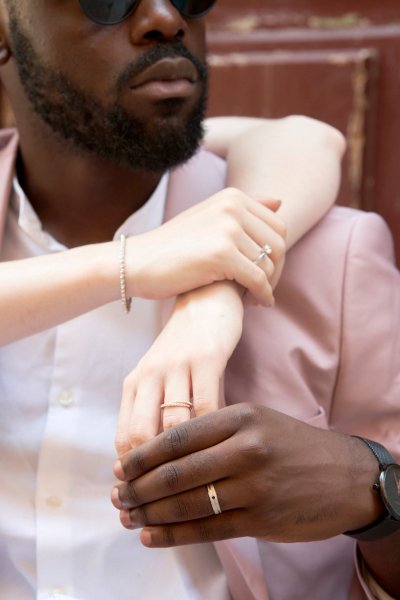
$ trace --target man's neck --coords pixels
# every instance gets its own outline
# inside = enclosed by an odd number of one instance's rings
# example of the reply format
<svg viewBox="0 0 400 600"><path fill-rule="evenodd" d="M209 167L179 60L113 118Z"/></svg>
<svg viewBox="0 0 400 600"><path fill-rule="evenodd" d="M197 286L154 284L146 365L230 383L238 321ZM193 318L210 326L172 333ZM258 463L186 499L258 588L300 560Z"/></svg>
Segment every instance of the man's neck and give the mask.
<svg viewBox="0 0 400 600"><path fill-rule="evenodd" d="M158 184L162 174L155 174L112 165L100 160L77 153L73 154L53 140L42 144L33 143L21 136L21 155L19 161L19 178L22 186L45 228L55 239L69 247L111 240L118 227L147 201Z"/></svg>

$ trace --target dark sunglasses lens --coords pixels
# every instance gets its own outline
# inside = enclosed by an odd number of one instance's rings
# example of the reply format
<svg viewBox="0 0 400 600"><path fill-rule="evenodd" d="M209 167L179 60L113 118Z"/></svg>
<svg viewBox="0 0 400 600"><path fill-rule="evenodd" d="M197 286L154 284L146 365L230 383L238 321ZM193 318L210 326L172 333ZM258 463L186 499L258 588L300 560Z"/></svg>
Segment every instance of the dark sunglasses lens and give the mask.
<svg viewBox="0 0 400 600"><path fill-rule="evenodd" d="M186 17L199 17L203 15L209 11L213 6L216 2L216 0L171 0L172 4Z"/></svg>
<svg viewBox="0 0 400 600"><path fill-rule="evenodd" d="M120 22L127 18L136 6L138 0L79 0L81 8L88 17L95 22L104 25L112 25Z"/></svg>

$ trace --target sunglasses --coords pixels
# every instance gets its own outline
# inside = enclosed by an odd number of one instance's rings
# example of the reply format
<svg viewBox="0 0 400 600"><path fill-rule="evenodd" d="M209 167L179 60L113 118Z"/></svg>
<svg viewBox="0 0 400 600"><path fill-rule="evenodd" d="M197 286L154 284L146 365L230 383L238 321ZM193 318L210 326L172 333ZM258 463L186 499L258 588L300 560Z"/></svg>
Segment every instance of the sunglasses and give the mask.
<svg viewBox="0 0 400 600"><path fill-rule="evenodd" d="M140 0L78 0L83 11L89 19L101 25L114 25L121 22L130 16L137 7ZM170 0L173 6L184 16L188 18L195 18L200 17L207 13L212 7L217 0Z"/></svg>

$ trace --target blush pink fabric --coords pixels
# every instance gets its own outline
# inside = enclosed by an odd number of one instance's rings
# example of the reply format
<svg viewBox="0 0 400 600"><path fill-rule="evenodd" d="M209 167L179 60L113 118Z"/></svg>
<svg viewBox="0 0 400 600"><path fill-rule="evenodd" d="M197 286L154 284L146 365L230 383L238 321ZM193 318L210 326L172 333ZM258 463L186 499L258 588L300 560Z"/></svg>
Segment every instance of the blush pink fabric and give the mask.
<svg viewBox="0 0 400 600"><path fill-rule="evenodd" d="M288 253L285 269L277 291L275 309L247 306L243 336L228 366L225 381L226 404L248 401L264 404L315 426L368 437L382 442L395 456L400 457L400 280L394 261L392 242L388 228L378 215L336 207ZM227 574L234 600L374 600L358 576L354 560L355 542L343 535L332 539L309 543L277 544L245 538L216 543L216 547ZM212 194L224 186L225 170L223 161L201 151L186 165L175 171L170 179L165 219L169 219L182 210ZM18 140L14 130L0 133L0 235L9 197ZM171 303L166 301L163 314L167 317Z"/></svg>

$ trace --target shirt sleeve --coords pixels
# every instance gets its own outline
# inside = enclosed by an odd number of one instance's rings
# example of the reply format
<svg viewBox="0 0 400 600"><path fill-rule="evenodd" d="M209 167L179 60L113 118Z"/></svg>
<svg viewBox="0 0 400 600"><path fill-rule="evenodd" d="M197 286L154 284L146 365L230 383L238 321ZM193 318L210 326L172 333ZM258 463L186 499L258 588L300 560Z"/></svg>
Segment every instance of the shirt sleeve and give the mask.
<svg viewBox="0 0 400 600"><path fill-rule="evenodd" d="M351 435L357 435L381 442L398 460L400 454L399 418L400 412L400 276L395 263L391 236L385 223L378 215L368 213L357 219L348 243L343 291L339 368L332 405L331 424L333 429ZM368 600L378 600L390 598L378 585L357 558L355 568L359 582Z"/></svg>
<svg viewBox="0 0 400 600"><path fill-rule="evenodd" d="M344 280L340 340L340 360L331 413L332 428L347 434L361 436L381 442L398 460L400 455L400 438L398 434L400 421L400 275L395 264L392 239L385 222L377 214L367 213L358 218L349 239Z"/></svg>

